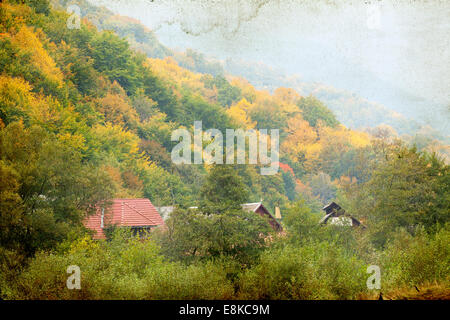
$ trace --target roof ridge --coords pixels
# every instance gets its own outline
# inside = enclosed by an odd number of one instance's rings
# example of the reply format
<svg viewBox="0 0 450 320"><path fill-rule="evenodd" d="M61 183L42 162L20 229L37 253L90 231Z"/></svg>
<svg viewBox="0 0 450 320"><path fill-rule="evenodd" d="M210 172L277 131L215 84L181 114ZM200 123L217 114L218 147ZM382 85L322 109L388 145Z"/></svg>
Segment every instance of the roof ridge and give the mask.
<svg viewBox="0 0 450 320"><path fill-rule="evenodd" d="M135 208L134 208L127 203L123 201L122 202L122 203L128 206L128 207L136 212L143 217L151 222L151 223L155 224L157 223L150 218L141 213L140 211Z"/></svg>

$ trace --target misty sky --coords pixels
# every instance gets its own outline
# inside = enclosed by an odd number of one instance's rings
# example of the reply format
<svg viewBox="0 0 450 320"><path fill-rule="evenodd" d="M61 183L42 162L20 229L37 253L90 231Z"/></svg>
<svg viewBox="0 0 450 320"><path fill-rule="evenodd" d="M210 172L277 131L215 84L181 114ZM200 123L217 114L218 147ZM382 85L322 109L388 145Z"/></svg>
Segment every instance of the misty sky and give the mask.
<svg viewBox="0 0 450 320"><path fill-rule="evenodd" d="M137 18L155 32L161 42L171 48L192 48L221 59L227 58L260 61L270 66L281 68L288 74L297 74L306 81L320 82L354 92L373 101L383 103L389 108L433 122L437 120L449 122L450 88L450 1L380 0L366 5L364 1L298 0L257 0L251 1L229 0L225 1L203 0L146 0L126 1L122 0L101 1L90 2L104 5L119 14Z"/></svg>

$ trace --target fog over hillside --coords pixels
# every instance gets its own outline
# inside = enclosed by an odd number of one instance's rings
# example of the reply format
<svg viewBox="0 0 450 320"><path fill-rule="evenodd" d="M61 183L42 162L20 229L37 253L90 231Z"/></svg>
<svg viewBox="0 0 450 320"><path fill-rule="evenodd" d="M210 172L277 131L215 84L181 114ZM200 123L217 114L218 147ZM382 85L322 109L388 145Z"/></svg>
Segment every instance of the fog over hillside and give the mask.
<svg viewBox="0 0 450 320"><path fill-rule="evenodd" d="M365 99L381 104L392 110L413 118L423 124L428 124L448 136L449 126L450 85L447 79L450 69L449 21L450 3L443 1L418 1L384 0L366 4L362 1L272 1L268 0L240 1L236 0L212 2L199 0L193 1L124 1L90 1L96 4L104 5L117 13L138 19L155 32L159 40L168 47L182 49L191 48L220 59L241 60L259 62L278 68L288 75L296 74L303 82L316 82L354 93Z"/></svg>

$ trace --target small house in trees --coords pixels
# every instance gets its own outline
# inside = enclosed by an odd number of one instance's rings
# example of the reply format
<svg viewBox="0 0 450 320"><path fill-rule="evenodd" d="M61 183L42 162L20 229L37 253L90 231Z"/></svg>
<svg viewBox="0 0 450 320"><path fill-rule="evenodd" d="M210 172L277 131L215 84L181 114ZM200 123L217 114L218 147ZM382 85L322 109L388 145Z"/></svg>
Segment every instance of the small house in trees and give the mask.
<svg viewBox="0 0 450 320"><path fill-rule="evenodd" d="M129 227L136 234L140 235L152 228L162 225L164 225L164 221L149 199L114 199L110 201L111 205L104 207L98 207L95 214L88 217L85 221L85 226L94 231L93 239L106 239L106 234L105 233L109 228L116 227Z"/></svg>
<svg viewBox="0 0 450 320"><path fill-rule="evenodd" d="M365 227L359 220L350 215L346 214L345 210L341 206L334 202L332 202L321 209L325 211L325 216L320 220L319 224L330 224L342 226L351 226L355 227L360 226Z"/></svg>
<svg viewBox="0 0 450 320"><path fill-rule="evenodd" d="M259 214L262 218L267 218L272 228L276 231L282 231L282 226L278 221L260 201L257 203L246 203L241 205L243 210L249 212L253 212ZM156 208L159 213L165 222L169 218L171 213L175 210L175 206L168 206L164 207L158 207ZM190 207L190 209L198 209L198 207Z"/></svg>
<svg viewBox="0 0 450 320"><path fill-rule="evenodd" d="M258 203L250 203L242 204L243 211L244 210L249 212L253 212L259 214L262 218L267 218L269 223L274 230L280 232L284 229L282 227L281 225L269 211L261 202L256 202Z"/></svg>
<svg viewBox="0 0 450 320"><path fill-rule="evenodd" d="M156 207L156 209L164 221L165 221L169 218L171 213L175 210L175 207L173 206L165 206L161 207Z"/></svg>

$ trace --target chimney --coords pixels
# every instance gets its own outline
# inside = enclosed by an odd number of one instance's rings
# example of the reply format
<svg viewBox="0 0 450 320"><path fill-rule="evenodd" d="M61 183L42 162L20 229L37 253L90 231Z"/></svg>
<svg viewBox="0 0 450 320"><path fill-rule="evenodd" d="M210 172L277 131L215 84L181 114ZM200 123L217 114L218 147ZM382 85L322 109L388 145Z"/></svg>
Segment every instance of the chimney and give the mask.
<svg viewBox="0 0 450 320"><path fill-rule="evenodd" d="M279 207L275 207L275 218L279 220L283 219L282 218L280 211L280 208Z"/></svg>

